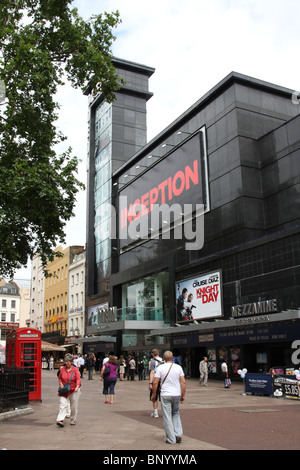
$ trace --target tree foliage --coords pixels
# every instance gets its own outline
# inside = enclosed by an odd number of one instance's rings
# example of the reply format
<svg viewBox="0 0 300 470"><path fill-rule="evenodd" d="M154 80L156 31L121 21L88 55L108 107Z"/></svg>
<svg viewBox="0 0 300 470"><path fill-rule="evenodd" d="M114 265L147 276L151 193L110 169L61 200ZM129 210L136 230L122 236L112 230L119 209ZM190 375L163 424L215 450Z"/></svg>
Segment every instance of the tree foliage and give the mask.
<svg viewBox="0 0 300 470"><path fill-rule="evenodd" d="M118 12L95 15L85 22L71 6L72 0L1 0L0 21L0 40L2 55L0 62L0 82L5 88L5 98L0 105L0 276L12 275L15 269L27 264L28 257L39 252L45 266L47 259L53 259L54 248L65 241L64 229L67 221L72 217L77 193L83 186L77 178L78 158L72 155L72 149L68 147L62 155L57 155L53 148L66 139L56 127L59 106L54 99L59 85L66 79L83 92L88 86L96 92L101 91L108 101L114 100L114 93L121 85L111 61L112 57L110 50L114 39L112 31L120 21Z"/></svg>

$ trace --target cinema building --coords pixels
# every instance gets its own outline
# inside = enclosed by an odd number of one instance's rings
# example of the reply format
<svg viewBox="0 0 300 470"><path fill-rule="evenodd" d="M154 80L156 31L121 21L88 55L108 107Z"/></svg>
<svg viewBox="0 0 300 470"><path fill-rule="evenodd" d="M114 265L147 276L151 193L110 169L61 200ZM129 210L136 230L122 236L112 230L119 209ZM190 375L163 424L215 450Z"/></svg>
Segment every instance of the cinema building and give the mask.
<svg viewBox="0 0 300 470"><path fill-rule="evenodd" d="M101 95L90 99L89 205L87 257L88 311L86 348L105 351L105 341L119 355L133 352L138 356L149 353L154 346L162 350L169 348L182 357L189 374L197 377L199 360L208 355L211 374L219 375L221 361L226 358L232 375L245 366L251 372L266 371L271 367L284 368L293 367L291 361L293 340L300 339L300 124L299 105L292 100L293 91L270 83L232 72L152 140L146 143L146 102L152 96L148 89L148 80L155 69L115 59L115 65L128 83L118 92L116 101L110 105L101 100Z"/></svg>

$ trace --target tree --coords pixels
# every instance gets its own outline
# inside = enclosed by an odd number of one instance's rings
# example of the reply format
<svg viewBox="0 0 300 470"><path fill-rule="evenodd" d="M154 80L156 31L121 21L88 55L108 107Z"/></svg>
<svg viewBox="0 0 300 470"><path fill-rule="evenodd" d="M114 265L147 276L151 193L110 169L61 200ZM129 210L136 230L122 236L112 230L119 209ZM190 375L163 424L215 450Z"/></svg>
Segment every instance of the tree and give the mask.
<svg viewBox="0 0 300 470"><path fill-rule="evenodd" d="M27 264L28 258L37 252L41 257L45 267L47 260L53 260L55 247L65 241L64 227L73 214L77 193L83 186L76 177L78 158L72 155L72 149L68 147L62 155L57 155L54 148L67 138L54 126L58 116L59 105L54 101L58 86L69 80L74 87L84 91L89 87L96 93L101 91L108 102L112 101L121 83L111 62L112 56L110 49L115 38L111 32L120 21L119 12L95 15L85 22L71 6L72 0L1 0L0 21L0 41L2 52L0 63L0 82L5 88L5 100L0 101L0 276L12 276L15 270Z"/></svg>

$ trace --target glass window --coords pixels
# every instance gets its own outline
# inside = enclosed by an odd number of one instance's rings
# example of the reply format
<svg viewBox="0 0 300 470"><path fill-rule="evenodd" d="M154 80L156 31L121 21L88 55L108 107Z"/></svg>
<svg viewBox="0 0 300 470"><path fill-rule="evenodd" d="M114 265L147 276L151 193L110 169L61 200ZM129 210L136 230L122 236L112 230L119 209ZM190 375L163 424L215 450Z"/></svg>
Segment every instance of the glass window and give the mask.
<svg viewBox="0 0 300 470"><path fill-rule="evenodd" d="M122 310L121 314L123 319L142 320L160 320L169 321L169 276L168 272L162 272L122 285Z"/></svg>

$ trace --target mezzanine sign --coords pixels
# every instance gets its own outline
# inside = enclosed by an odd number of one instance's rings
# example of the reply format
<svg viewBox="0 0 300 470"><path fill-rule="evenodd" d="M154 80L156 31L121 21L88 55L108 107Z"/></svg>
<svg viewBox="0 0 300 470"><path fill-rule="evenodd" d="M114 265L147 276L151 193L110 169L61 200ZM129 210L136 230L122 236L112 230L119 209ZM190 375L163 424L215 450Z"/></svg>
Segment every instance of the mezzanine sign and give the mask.
<svg viewBox="0 0 300 470"><path fill-rule="evenodd" d="M268 300L243 304L231 307L231 316L235 318L250 316L255 315L259 315L278 311L277 304L277 299Z"/></svg>

